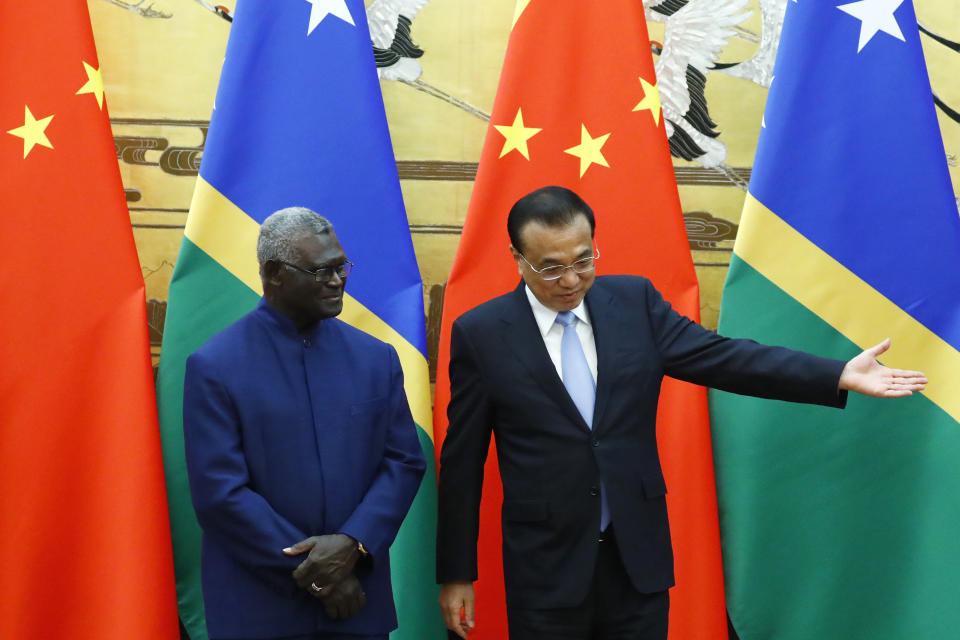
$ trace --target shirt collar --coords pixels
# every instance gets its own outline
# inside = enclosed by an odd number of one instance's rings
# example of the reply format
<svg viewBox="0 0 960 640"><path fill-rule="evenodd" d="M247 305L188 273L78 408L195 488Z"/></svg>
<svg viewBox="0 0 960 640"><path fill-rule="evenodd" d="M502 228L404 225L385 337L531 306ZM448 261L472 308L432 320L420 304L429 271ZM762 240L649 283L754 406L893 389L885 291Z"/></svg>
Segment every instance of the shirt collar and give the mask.
<svg viewBox="0 0 960 640"><path fill-rule="evenodd" d="M300 333L297 329L292 319L276 309L266 301L265 297L261 297L256 310L267 322L275 327L282 333L290 337L297 339L316 336L320 329L324 324L324 320L318 321L314 328L306 333Z"/></svg>
<svg viewBox="0 0 960 640"><path fill-rule="evenodd" d="M547 307L539 301L527 285L524 283L524 289L535 319L542 336L546 336L555 323L558 312ZM578 306L572 310L575 316L581 321L590 326L590 320L586 305L585 297Z"/></svg>

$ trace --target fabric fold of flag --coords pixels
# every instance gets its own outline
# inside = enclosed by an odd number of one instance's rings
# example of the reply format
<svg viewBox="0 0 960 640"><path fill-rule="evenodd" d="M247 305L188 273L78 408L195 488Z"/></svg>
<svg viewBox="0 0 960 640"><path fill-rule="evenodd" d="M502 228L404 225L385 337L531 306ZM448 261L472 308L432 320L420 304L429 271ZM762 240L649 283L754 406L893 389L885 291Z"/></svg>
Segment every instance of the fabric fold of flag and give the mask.
<svg viewBox="0 0 960 640"><path fill-rule="evenodd" d="M104 96L104 86L85 0L67 0L52 8L41 3L7 2L0 7L2 93L0 99L0 200L4 206L5 228L0 237L0 272L9 288L0 299L0 511L0 637L22 640L61 638L84 640L126 640L132 638L171 640L178 637L172 557L149 347L144 284L125 202Z"/></svg>
<svg viewBox="0 0 960 640"><path fill-rule="evenodd" d="M746 203L724 292L720 321L721 332L844 359L891 336L892 348L880 358L887 366L924 371L931 381L923 393L897 401L853 398L844 412L711 393L711 408L729 611L741 640L761 639L951 637L960 624L954 598L960 555L957 545L960 439L960 399L954 387L960 361L960 224L911 0L864 0L850 3L789 2Z"/></svg>
<svg viewBox="0 0 960 640"><path fill-rule="evenodd" d="M557 184L576 191L591 205L597 217L598 274L639 274L649 277L676 309L692 318L699 319L698 290L673 173L642 3L625 0L585 3L572 0L525 0L518 3L493 111L462 236L445 294L437 378L434 425L438 445L447 429L449 343L452 322L465 311L516 286L519 276L509 253L505 218L516 200L538 187ZM658 417L658 442L669 491L668 506L675 553L677 585L671 592L670 639L726 638L721 560L705 389L670 379L664 381ZM500 517L502 493L495 455L489 455L486 466L481 516L479 580L476 584L477 630L470 636L475 640L501 640L507 636L502 571Z"/></svg>
<svg viewBox="0 0 960 640"><path fill-rule="evenodd" d="M261 293L255 249L260 224L271 212L287 206L306 206L331 219L349 259L357 265L348 280L342 319L397 348L404 371L406 391L427 459L433 460L433 450L422 285L413 249L380 92L363 3L358 0L329 3L268 3L241 0L237 5L198 181L171 286L158 382L158 390L181 616L193 640L206 638L199 577L199 530L191 505L183 457L182 392L185 358L211 336L254 307ZM436 493L434 472L430 469L392 549L393 578L400 628L392 637L399 640L443 637L433 581Z"/></svg>

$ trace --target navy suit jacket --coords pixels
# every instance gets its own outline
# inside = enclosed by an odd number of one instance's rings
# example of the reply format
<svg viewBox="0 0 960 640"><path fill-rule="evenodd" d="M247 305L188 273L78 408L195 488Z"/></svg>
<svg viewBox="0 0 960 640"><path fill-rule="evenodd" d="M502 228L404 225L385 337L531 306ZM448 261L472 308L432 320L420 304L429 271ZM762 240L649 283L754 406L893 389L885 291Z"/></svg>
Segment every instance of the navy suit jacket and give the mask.
<svg viewBox="0 0 960 640"><path fill-rule="evenodd" d="M586 297L598 355L597 395L592 426L585 423L566 391L547 352L522 285L514 291L483 304L459 317L453 324L451 337L449 427L442 449L439 482L438 582L476 580L478 515L484 464L491 432L495 438L504 496L502 511L504 577L508 603L527 608L573 607L584 600L590 587L597 557L601 480L605 486L620 553L633 585L641 592L658 592L674 585L672 554L665 501L666 487L658 456L655 423L661 382L664 375L741 394L843 407L847 395L836 390L844 362L717 335L674 311L647 279L629 276L597 277Z"/></svg>
<svg viewBox="0 0 960 640"><path fill-rule="evenodd" d="M202 531L202 580L208 630L213 638L276 637L326 631L361 634L387 633L397 626L390 580L388 550L420 484L426 466L403 388L403 375L394 348L336 319L324 320L308 334L298 334L291 320L262 301L257 308L208 341L187 359L184 398L184 429L187 467L194 506ZM307 555L288 557L281 550L309 536L343 532L363 543L373 561L356 569L368 602L354 617L336 622L325 615L321 602L297 587L290 574Z"/></svg>

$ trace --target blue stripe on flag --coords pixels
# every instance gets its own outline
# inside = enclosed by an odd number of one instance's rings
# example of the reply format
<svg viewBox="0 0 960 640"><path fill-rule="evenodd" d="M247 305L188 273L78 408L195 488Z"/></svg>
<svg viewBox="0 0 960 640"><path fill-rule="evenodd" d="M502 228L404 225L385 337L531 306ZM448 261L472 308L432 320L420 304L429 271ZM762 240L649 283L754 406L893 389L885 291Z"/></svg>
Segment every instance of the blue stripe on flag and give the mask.
<svg viewBox="0 0 960 640"><path fill-rule="evenodd" d="M960 350L960 306L953 304L960 296L960 224L911 2L905 0L893 14L905 41L880 30L858 51L862 21L838 8L845 1L823 2L807 0L789 3L780 47L804 55L778 56L750 186L751 194L793 227L954 347Z"/></svg>
<svg viewBox="0 0 960 640"><path fill-rule="evenodd" d="M238 4L200 173L210 184L259 223L278 208L294 205L308 206L330 219L349 258L357 265L348 282L347 291L426 355L423 321L423 290L404 208L362 0L347 1L355 26L334 15L328 15L307 35L312 3L242 0Z"/></svg>

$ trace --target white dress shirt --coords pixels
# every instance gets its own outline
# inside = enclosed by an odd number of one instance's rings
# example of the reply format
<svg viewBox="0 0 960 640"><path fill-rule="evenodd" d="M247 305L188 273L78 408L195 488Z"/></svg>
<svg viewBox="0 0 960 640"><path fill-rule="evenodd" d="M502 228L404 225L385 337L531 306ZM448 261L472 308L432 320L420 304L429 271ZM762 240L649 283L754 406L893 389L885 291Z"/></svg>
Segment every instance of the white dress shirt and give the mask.
<svg viewBox="0 0 960 640"><path fill-rule="evenodd" d="M557 371L558 376L562 379L561 346L563 327L555 321L559 312L550 309L541 303L525 284L524 288L549 356ZM572 311L576 318L575 328L595 384L597 379L597 354L594 336L585 300Z"/></svg>

